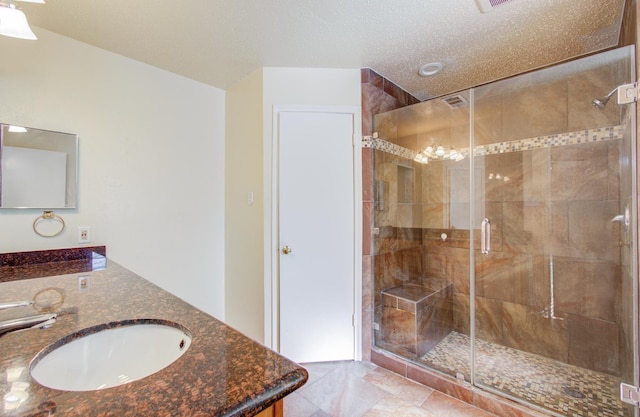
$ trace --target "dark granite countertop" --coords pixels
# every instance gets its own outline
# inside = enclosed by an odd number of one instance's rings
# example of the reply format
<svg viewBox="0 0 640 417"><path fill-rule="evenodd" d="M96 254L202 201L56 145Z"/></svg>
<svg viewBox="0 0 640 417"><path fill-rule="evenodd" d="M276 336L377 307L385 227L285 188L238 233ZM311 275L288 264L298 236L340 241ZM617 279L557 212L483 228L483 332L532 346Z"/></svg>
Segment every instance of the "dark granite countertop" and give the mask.
<svg viewBox="0 0 640 417"><path fill-rule="evenodd" d="M31 300L37 292L49 288L63 289L65 296L64 303L58 308L59 314L56 324L47 329L34 329L6 334L0 337L0 416L253 416L306 383L308 373L301 367L115 263L109 259L105 270L10 281L0 283L0 302ZM172 321L186 327L192 335L192 345L177 361L159 372L140 380L123 385L98 391L78 392L60 391L43 387L30 377L29 369L31 361L41 350L67 335L103 323L139 319L155 319ZM10 315L38 314L37 310L32 306L1 311L0 320L8 319ZM7 394L13 390L26 392L27 398L19 403L7 401ZM89 286L85 289L79 289L79 276L89 276Z"/></svg>

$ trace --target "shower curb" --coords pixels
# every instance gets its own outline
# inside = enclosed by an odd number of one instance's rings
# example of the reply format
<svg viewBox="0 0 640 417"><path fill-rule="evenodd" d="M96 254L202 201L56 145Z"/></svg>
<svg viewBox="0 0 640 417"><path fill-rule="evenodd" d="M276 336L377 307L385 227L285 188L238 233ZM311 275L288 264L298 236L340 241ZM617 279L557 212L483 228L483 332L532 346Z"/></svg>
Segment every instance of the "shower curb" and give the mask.
<svg viewBox="0 0 640 417"><path fill-rule="evenodd" d="M475 387L466 382L463 384L451 377L439 374L418 366L395 355L373 348L371 352L371 362L376 365L431 388L481 409L501 417L548 417L553 415L537 411L508 399L502 398Z"/></svg>

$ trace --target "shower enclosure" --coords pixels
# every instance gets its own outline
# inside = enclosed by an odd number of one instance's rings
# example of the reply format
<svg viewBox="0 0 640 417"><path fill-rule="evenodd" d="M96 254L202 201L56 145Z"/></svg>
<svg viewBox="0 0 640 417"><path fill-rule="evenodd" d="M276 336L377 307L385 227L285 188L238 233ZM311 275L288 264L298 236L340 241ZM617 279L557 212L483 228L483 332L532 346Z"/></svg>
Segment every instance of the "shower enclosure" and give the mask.
<svg viewBox="0 0 640 417"><path fill-rule="evenodd" d="M637 221L635 103L618 105L616 93L604 107L597 109L592 100L605 97L615 87L635 81L633 47L624 47L374 116L374 135L369 144L374 150L374 334L377 347L417 364L556 416L635 416L635 407L620 401L620 383L638 386L637 337Z"/></svg>

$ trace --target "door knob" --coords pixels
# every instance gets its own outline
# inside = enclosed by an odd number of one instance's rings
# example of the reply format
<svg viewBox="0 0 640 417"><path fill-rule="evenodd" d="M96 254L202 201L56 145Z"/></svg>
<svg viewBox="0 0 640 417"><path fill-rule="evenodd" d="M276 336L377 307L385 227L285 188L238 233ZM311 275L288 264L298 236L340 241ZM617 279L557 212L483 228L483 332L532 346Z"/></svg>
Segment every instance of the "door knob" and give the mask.
<svg viewBox="0 0 640 417"><path fill-rule="evenodd" d="M292 250L290 246L286 245L282 248L282 254L286 255L292 252Z"/></svg>

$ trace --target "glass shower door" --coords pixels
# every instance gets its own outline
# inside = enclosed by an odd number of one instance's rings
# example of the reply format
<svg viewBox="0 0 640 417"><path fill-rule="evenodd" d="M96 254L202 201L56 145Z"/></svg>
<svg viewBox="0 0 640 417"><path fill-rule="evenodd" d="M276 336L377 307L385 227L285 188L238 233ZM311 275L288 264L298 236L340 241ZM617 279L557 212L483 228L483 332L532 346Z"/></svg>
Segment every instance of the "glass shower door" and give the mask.
<svg viewBox="0 0 640 417"><path fill-rule="evenodd" d="M470 230L470 167L469 151L470 111L468 91L457 97L458 105L439 99L376 115L373 122L378 136L373 138L370 145L374 150L374 243L375 345L380 348L454 377L461 375L470 380L469 298ZM442 351L442 346L455 335L464 336L456 351Z"/></svg>
<svg viewBox="0 0 640 417"><path fill-rule="evenodd" d="M471 279L474 294L472 305L473 384L560 416L633 416L633 408L619 401L619 382L635 383L633 316L638 312L633 299L637 273L634 266L635 229L633 196L635 188L633 167L634 125L628 115L635 113L635 105L618 106L613 98L603 110L592 107L592 99L605 95L615 87L633 81L633 48L623 48L475 88L473 92L473 170L480 178L473 191L474 210L481 216L474 216L473 273Z"/></svg>

